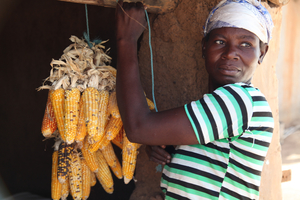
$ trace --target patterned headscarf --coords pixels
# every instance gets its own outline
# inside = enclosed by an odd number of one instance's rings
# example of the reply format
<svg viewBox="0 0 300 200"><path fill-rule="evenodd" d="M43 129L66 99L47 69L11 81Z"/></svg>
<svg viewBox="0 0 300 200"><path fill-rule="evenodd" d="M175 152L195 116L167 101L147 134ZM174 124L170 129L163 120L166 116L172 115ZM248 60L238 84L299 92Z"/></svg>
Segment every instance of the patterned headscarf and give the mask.
<svg viewBox="0 0 300 200"><path fill-rule="evenodd" d="M268 44L270 40L273 27L273 22L271 16L265 7L261 5L260 1L254 0L222 0L210 13L206 21L204 29L204 36L214 29L224 27L229 27L242 28L247 30L253 33L263 42Z"/></svg>

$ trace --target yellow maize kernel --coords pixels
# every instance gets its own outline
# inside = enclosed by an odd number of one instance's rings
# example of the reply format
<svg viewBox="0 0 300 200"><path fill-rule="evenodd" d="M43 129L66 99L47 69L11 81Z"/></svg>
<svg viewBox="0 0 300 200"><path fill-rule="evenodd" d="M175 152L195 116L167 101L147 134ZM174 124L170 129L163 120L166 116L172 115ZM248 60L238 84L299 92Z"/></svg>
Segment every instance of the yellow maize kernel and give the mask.
<svg viewBox="0 0 300 200"><path fill-rule="evenodd" d="M82 142L84 139L87 133L85 122L84 111L83 102L83 98L80 99L79 108L79 117L77 129L77 133L75 139L76 142L79 143L77 142Z"/></svg>
<svg viewBox="0 0 300 200"><path fill-rule="evenodd" d="M80 96L80 92L78 88L71 88L73 89L69 89L65 90L64 112L64 117L65 115L64 122L64 130L65 140L67 144L71 144L74 142L76 135L79 116L79 106Z"/></svg>
<svg viewBox="0 0 300 200"><path fill-rule="evenodd" d="M65 141L64 130L64 90L63 88L59 88L59 89L53 91L55 92L51 93L50 97L54 112L56 121L57 122L57 126L61 137L63 141Z"/></svg>
<svg viewBox="0 0 300 200"><path fill-rule="evenodd" d="M82 198L82 167L80 158L78 152L73 152L72 155L72 160L71 160L69 176L70 188L71 194L74 200L81 200Z"/></svg>
<svg viewBox="0 0 300 200"><path fill-rule="evenodd" d="M81 160L82 168L82 196L84 200L85 200L89 197L91 188L91 173L92 173L87 165L85 160L83 159Z"/></svg>
<svg viewBox="0 0 300 200"><path fill-rule="evenodd" d="M97 160L95 152L93 152L93 153L89 151L88 146L89 148L89 144L86 138L84 141L84 144L81 150L81 151L86 162L91 171L95 173L96 172L98 171L98 167Z"/></svg>
<svg viewBox="0 0 300 200"><path fill-rule="evenodd" d="M116 93L114 90L114 93L113 91L109 97L108 108L108 113L112 115L112 116L116 118L120 118L119 108L118 107L117 102Z"/></svg>
<svg viewBox="0 0 300 200"><path fill-rule="evenodd" d="M95 136L97 133L99 128L98 127L98 120L99 104L100 96L99 98L99 93L97 89L92 87L89 87L84 91L82 96L83 100L84 109L85 121L88 135L93 136Z"/></svg>
<svg viewBox="0 0 300 200"><path fill-rule="evenodd" d="M68 177L66 180L62 185L61 200L66 200L69 194L70 190L70 185Z"/></svg>
<svg viewBox="0 0 300 200"><path fill-rule="evenodd" d="M58 160L58 151L54 151L52 157L52 171L51 188L51 196L53 200L59 200L61 197L61 190L62 186L60 182L58 181L57 176Z"/></svg>
<svg viewBox="0 0 300 200"><path fill-rule="evenodd" d="M50 137L57 128L57 125L53 108L50 97L54 90L50 90L48 93L48 97L45 110L43 119L42 124L41 131L44 137Z"/></svg>
<svg viewBox="0 0 300 200"><path fill-rule="evenodd" d="M124 183L127 184L128 184L133 177L133 176L135 169L138 152L137 150L140 145L136 143L131 143L128 139L124 130L123 136L123 140L122 159L122 173L124 177Z"/></svg>
<svg viewBox="0 0 300 200"><path fill-rule="evenodd" d="M113 179L108 165L105 159L100 150L98 150L97 152L96 150L97 163L100 170L96 173L95 173L97 178L101 184L104 189L106 188L107 190L111 188L113 188Z"/></svg>

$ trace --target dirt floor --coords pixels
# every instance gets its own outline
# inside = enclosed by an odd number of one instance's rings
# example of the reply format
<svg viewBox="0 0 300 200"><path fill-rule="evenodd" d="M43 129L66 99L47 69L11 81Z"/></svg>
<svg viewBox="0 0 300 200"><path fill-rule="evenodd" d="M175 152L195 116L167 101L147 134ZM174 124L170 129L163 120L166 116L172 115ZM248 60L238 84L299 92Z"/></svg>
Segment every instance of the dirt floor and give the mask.
<svg viewBox="0 0 300 200"><path fill-rule="evenodd" d="M282 169L285 170L291 169L292 174L291 181L285 182L282 183L282 194L283 200L300 200L300 131L298 131L285 138L282 144Z"/></svg>

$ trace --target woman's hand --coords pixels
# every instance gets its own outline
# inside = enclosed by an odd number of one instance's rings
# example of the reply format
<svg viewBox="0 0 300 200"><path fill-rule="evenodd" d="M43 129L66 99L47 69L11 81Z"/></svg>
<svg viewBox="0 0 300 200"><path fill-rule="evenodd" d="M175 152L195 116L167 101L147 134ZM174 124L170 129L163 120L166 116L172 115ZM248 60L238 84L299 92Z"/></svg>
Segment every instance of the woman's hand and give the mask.
<svg viewBox="0 0 300 200"><path fill-rule="evenodd" d="M165 145L157 146L153 146L147 145L146 148L146 152L150 160L155 162L159 164L165 165L165 164L170 162L171 158L170 154L165 150L166 146Z"/></svg>
<svg viewBox="0 0 300 200"><path fill-rule="evenodd" d="M133 42L137 42L137 41L145 29L147 25L147 23L145 17L145 10L144 6L141 2L133 3L126 3L128 2L123 3L123 0L120 0L117 5L116 12L116 37L117 41L122 40Z"/></svg>

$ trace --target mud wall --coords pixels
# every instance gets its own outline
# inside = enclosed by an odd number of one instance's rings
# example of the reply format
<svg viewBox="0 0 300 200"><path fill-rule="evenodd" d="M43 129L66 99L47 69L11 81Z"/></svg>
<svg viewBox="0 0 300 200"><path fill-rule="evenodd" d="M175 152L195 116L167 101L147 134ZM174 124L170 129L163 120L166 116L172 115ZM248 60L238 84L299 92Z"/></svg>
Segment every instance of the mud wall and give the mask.
<svg viewBox="0 0 300 200"><path fill-rule="evenodd" d="M295 0L291 0L287 5L283 7L282 12L282 25L280 41L280 50L276 67L276 71L278 79L279 84L278 93L280 121L284 123L286 127L292 126L299 122L300 118L300 92L299 94L300 81L299 77L300 71L300 53L299 49L300 41L299 34L300 36L300 15L299 11L300 7L300 2Z"/></svg>
<svg viewBox="0 0 300 200"><path fill-rule="evenodd" d="M201 41L204 22L209 12L219 1L217 0L212 1L208 0L199 1L195 0L186 0L181 2L173 12L156 16L151 14L152 36L152 42L154 58L155 96L157 103L158 110L163 110L183 105L193 100L199 99L207 90L208 77L204 65L201 52ZM277 7L270 7L265 1L264 4L271 13L275 24L273 39L270 45L269 51L264 61L255 74L253 82L256 87L260 88L265 95L271 106L275 121L275 126L273 139L265 163L262 178L260 199L281 199L281 164L278 121L278 100L277 96L278 90L276 74L276 63L279 49L279 45L281 18L281 8ZM153 163L147 160L144 150L142 148L138 159L138 163L136 175L136 188L131 198L132 200L139 199L146 199L159 193L159 185L160 173L156 172ZM148 42L148 34L145 32L139 53L141 77L147 96L151 97L151 83L150 56ZM144 188L151 186L151 190L144 190Z"/></svg>

